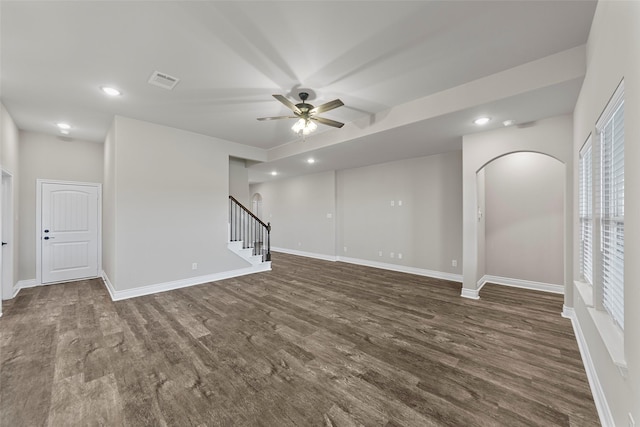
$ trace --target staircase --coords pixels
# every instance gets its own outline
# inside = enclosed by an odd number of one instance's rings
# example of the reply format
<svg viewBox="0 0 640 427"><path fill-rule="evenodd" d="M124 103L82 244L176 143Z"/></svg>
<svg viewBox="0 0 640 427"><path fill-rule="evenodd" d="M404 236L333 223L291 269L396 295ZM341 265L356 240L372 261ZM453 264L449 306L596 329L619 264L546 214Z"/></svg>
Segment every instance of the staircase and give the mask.
<svg viewBox="0 0 640 427"><path fill-rule="evenodd" d="M229 222L229 239L228 248L232 251L251 263L252 266L266 266L269 270L271 264L270 237L271 225L262 221L232 196L229 196L230 207Z"/></svg>

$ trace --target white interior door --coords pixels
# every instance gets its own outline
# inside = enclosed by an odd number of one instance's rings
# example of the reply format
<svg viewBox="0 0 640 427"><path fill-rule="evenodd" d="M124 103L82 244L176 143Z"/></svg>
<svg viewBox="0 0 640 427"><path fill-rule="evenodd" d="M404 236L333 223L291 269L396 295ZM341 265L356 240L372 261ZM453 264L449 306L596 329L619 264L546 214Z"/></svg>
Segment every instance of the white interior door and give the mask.
<svg viewBox="0 0 640 427"><path fill-rule="evenodd" d="M42 182L41 191L41 213L40 230L41 254L41 283L49 283L67 281L98 276L98 237L99 225L98 221L99 191L98 186L69 184L49 183Z"/></svg>

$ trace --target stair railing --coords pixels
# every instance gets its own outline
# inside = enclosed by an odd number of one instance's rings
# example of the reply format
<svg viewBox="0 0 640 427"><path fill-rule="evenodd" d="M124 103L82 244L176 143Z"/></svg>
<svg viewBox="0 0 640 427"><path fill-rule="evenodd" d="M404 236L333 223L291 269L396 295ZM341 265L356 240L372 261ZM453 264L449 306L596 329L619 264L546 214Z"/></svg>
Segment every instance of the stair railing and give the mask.
<svg viewBox="0 0 640 427"><path fill-rule="evenodd" d="M253 249L253 255L262 255L262 262L271 261L270 244L270 235L271 227L270 222L266 224L230 194L229 198L230 204L230 212L229 216L230 228L230 241L243 241L243 249L249 248Z"/></svg>

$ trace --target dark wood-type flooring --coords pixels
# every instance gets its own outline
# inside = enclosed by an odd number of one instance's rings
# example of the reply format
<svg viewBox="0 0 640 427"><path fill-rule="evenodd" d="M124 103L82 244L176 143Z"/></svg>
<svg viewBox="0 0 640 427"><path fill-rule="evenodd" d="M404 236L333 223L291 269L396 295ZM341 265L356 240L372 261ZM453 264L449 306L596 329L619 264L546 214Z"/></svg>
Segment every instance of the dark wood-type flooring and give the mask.
<svg viewBox="0 0 640 427"><path fill-rule="evenodd" d="M100 280L95 280L25 289L13 301L5 301L5 314L0 320L0 426L165 426L432 426L596 426L598 419L570 321L561 317L562 296L493 285L485 286L478 301L460 298L461 284L376 269L275 253L272 271L113 303Z"/></svg>

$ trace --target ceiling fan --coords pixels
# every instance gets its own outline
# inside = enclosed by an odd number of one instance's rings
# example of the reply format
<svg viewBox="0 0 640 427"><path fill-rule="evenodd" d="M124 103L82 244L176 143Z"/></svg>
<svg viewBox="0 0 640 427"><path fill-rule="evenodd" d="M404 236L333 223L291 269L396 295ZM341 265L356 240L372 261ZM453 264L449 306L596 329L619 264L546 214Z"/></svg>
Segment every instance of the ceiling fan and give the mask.
<svg viewBox="0 0 640 427"><path fill-rule="evenodd" d="M282 95L274 95L272 96L293 111L294 115L257 118L261 121L269 120L288 119L288 118L299 119L291 128L297 133L306 135L318 128L315 122L338 128L340 128L345 124L334 120L316 116L316 114L322 113L339 107L345 105L339 98L316 107L305 102L310 95L306 92L300 92L299 96L302 101L301 103L295 104Z"/></svg>

